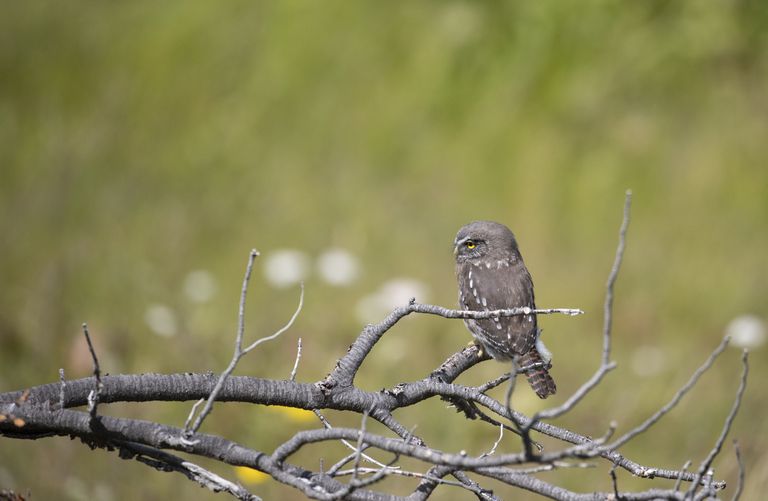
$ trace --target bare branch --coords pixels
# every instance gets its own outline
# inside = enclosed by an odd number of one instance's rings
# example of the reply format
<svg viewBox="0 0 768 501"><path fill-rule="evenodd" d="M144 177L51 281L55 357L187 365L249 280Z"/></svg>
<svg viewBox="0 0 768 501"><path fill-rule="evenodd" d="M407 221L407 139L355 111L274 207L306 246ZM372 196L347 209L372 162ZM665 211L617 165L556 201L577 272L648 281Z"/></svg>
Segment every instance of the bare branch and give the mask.
<svg viewBox="0 0 768 501"><path fill-rule="evenodd" d="M393 475L411 478L418 478L427 480L441 485L459 487L474 493L482 499L496 499L487 492L477 487L473 487L461 482L447 480L428 474L424 474L417 472L390 468L386 471L386 475ZM359 474L363 475L380 473L382 470L379 468L368 468L362 467L357 470ZM337 476L341 476L352 475L355 470L349 469L347 470L341 470L337 472Z"/></svg>
<svg viewBox="0 0 768 501"><path fill-rule="evenodd" d="M732 501L738 501L740 498L743 490L745 473L743 460L742 460L740 448L738 440L734 440L733 442L735 454L738 466L738 479L737 486L732 498Z"/></svg>
<svg viewBox="0 0 768 501"><path fill-rule="evenodd" d="M682 398L697 382L700 378L712 365L717 358L724 350L727 346L729 342L729 338L725 337L701 366L697 369L686 383L678 390L670 401L641 424L620 437L608 447L612 449L617 449L621 447L638 435L646 431L677 405Z"/></svg>
<svg viewBox="0 0 768 501"><path fill-rule="evenodd" d="M216 385L207 400L203 409L197 417L191 427L185 426L185 436L189 437L199 429L202 423L212 410L213 404L227 379L234 370L242 357L262 343L276 338L286 331L293 325L303 306L304 292L304 286L302 282L298 306L288 323L272 335L264 337L255 341L244 349L242 347L245 325L245 303L249 281L255 259L259 254L258 250L253 249L250 254L242 286L239 307L238 326L234 353L229 365L221 375Z"/></svg>
<svg viewBox="0 0 768 501"><path fill-rule="evenodd" d="M569 316L576 316L584 314L583 310L567 308L554 308L534 309L527 307L480 311L472 310L460 310L450 309L434 305L416 303L412 303L407 307L409 313L413 312L418 313L435 315L450 319L485 319L493 317L504 317L536 314L537 315L562 314Z"/></svg>
<svg viewBox="0 0 768 501"><path fill-rule="evenodd" d="M238 313L238 325L234 353L231 361L229 365L221 375L215 387L209 396L203 409L196 419L191 427L185 426L185 435L189 437L199 429L205 419L212 410L213 403L227 378L234 370L238 362L242 355L242 343L245 327L245 307L248 285L252 272L254 262L259 253L256 249L252 249L250 253L246 270L242 285Z"/></svg>
<svg viewBox="0 0 768 501"><path fill-rule="evenodd" d="M511 316L537 314L543 315L550 314L580 315L584 311L577 309L556 308L544 309L533 309L526 307L487 311L479 311L448 309L440 306L416 303L413 298L408 305L396 308L380 323L366 326L363 331L353 343L346 354L338 361L334 370L320 384L325 389L329 389L339 385L344 386L351 386L358 371L363 362L379 339L400 320L404 317L412 313L430 314L450 319L482 319L500 316Z"/></svg>
<svg viewBox="0 0 768 501"><path fill-rule="evenodd" d="M189 429L190 424L195 415L196 412L199 406L203 404L206 400L205 398L201 398L195 402L192 407L185 422L184 427L185 429Z"/></svg>
<svg viewBox="0 0 768 501"><path fill-rule="evenodd" d="M66 384L64 368L60 368L59 371L60 390L59 397L59 409L64 408L65 396L65 392Z"/></svg>
<svg viewBox="0 0 768 501"><path fill-rule="evenodd" d="M100 396L103 386L101 379L101 373L99 363L88 329L87 324L83 322L82 328L93 363L94 367L93 371L96 381L96 388L89 394L88 403L88 408L92 419L95 419L97 415L97 409L99 402ZM62 401L63 399L63 387L60 395Z"/></svg>
<svg viewBox="0 0 768 501"><path fill-rule="evenodd" d="M611 479L613 489L614 499L618 500L621 499L619 494L618 483L616 473L616 466L615 464L610 468L609 472Z"/></svg>
<svg viewBox="0 0 768 501"><path fill-rule="evenodd" d="M297 309L285 326L243 348L245 332L245 307L248 284L257 252L251 251L240 295L235 346L230 364L220 375L204 374L102 376L86 325L84 329L94 363L97 388L93 390L93 377L65 382L62 370L58 382L17 392L0 393L0 436L31 439L52 435L76 436L91 447L120 448L122 457L134 458L162 471L177 471L203 486L243 499L256 499L240 486L161 449L175 450L259 470L311 498L332 501L340 499L365 501L426 500L439 485L460 486L483 500L498 501L492 492L477 482L495 481L563 501L681 499L698 499L715 495L725 482L715 480L711 467L733 423L744 392L748 370L746 352L743 358L744 369L733 407L714 446L695 473L657 468L639 464L616 452L619 447L650 428L677 404L725 349L724 340L665 406L614 442L608 443L617 426L612 422L604 436L594 438L544 422L572 410L615 366L611 357L613 290L622 263L632 194L627 192L616 255L606 286L600 364L594 375L560 406L527 416L509 407L509 398L499 401L485 393L511 378L507 373L477 387L454 383L460 375L489 357L474 346L457 351L424 378L377 391L366 391L354 385L356 374L381 337L401 319L414 312L458 319L540 314L580 314L582 310L517 308L491 311L454 310L412 301L394 310L380 323L367 326L324 380L314 383L295 382L302 353L302 339L298 338L295 362L287 380L232 376L239 359L262 343L278 337L293 325L303 307L304 288L302 283ZM300 431L269 454L198 430L216 401L250 402L265 405L282 405L314 411L325 428ZM418 404L435 396L451 402L470 419L478 419L497 428L498 437L487 452L472 456L451 441L449 451L429 446L393 416L396 410ZM101 416L95 422L97 404L128 401L196 401L182 429L151 422ZM610 462L611 492L575 493L534 476L560 468L592 468L598 457ZM308 444L340 441L352 451L344 457L329 458L336 463L326 472L321 458L319 471L310 471L290 463L288 458ZM620 492L616 469L620 467L643 479L662 478L676 480L674 490L650 488L640 492ZM391 474L421 479L414 491L405 498L367 488ZM359 428L333 428L321 412L323 408L362 414ZM525 450L515 453L498 453L506 429L521 434ZM546 451L530 438L534 430L561 443ZM375 419L397 436L386 436L367 432L367 418ZM740 497L744 474L740 453L735 443L740 482L733 499ZM389 463L378 461L365 452L376 451L394 456ZM397 466L401 456L411 459L415 472ZM89 403L88 413L66 409ZM682 482L693 482L686 494L678 491ZM512 375L532 369L512 367ZM514 422L518 430L499 420ZM458 482L444 480L451 474ZM350 475L347 484L338 479ZM377 467L362 466L367 460ZM195 420L198 408L205 405Z"/></svg>
<svg viewBox="0 0 768 501"><path fill-rule="evenodd" d="M362 487L366 487L379 481L389 474L391 470L391 465L398 461L400 455L396 454L390 463L383 466L374 473L374 475L366 479L360 480L359 477L360 461L362 456L362 451L364 447L363 438L366 432L366 423L369 412L364 412L361 419L361 424L357 444L355 448L354 461L352 472L352 478L347 485L342 489L333 493L332 499L345 499L350 494Z"/></svg>
<svg viewBox="0 0 768 501"><path fill-rule="evenodd" d="M295 360L290 376L289 381L295 381L299 364L301 358L302 350L302 339L303 338L299 337L297 343L297 351Z"/></svg>
<svg viewBox="0 0 768 501"><path fill-rule="evenodd" d="M626 242L626 235L630 220L630 213L632 197L631 189L625 192L625 200L622 223L619 232L619 242L614 261L606 286L606 296L604 306L603 345L601 364L608 365L610 361L612 321L613 297L614 286L622 263Z"/></svg>
<svg viewBox="0 0 768 501"><path fill-rule="evenodd" d="M685 473L692 463L692 461L691 460L687 460L684 464L681 469L681 474L677 479L674 486L674 490L677 491L679 490L682 483L682 475L684 471Z"/></svg>
<svg viewBox="0 0 768 501"><path fill-rule="evenodd" d="M500 385L511 377L511 373L507 373L505 374L485 383L485 384L481 385L478 389L481 393L485 393L490 390ZM523 369L520 369L516 374L520 374Z"/></svg>
<svg viewBox="0 0 768 501"><path fill-rule="evenodd" d="M352 451L352 453L334 465L328 470L327 475L334 476L337 471L350 461L357 458L358 454L367 449L367 445L360 447L352 445L348 440L342 439L341 442ZM312 410L326 429L333 429L333 426L329 422L325 416L316 409ZM385 467L386 465L365 454L361 454L364 459L380 467Z"/></svg>
<svg viewBox="0 0 768 501"><path fill-rule="evenodd" d="M629 225L632 194L631 190L627 190L625 194L625 200L622 221L619 231L619 237L614 261L606 285L606 292L604 304L603 339L603 347L600 365L591 378L586 382L560 406L536 413L532 419L532 423L542 419L550 419L558 417L571 410L577 404L593 389L600 383L605 375L616 367L615 363L610 361L614 288L623 259L626 243L626 236Z"/></svg>
<svg viewBox="0 0 768 501"><path fill-rule="evenodd" d="M503 405L473 388L439 382L443 378L452 379L457 375L456 368L472 367L476 359L476 347L465 349L451 357L431 376L424 380L398 385L395 389L372 393L355 388L346 388L338 393L333 391L324 395L318 385L291 382L284 380L263 380L258 378L232 377L220 393L219 401L264 402L310 409L324 408L362 412L376 402L379 407L371 416L393 428L392 424L383 419L390 414L387 410L413 405L436 395L470 399L505 417L509 414ZM181 374L177 375L108 376L104 379L107 390L103 396L103 401L190 400L207 396L217 381L216 377L209 375ZM577 448L568 453L600 455L638 476L645 478L659 477L677 479L680 472L639 465L613 451L595 450L599 444L590 438L546 423L537 423L531 428L557 439L576 444ZM89 379L70 381L67 405L81 405L86 400L79 395L88 390ZM44 385L31 389L29 400L43 403L58 396L58 385ZM0 402L18 398L19 391L0 395ZM410 437L406 429L397 433L402 437ZM692 480L693 474L687 473L683 478L687 481ZM522 414L516 418L528 421ZM563 458L550 456L553 461Z"/></svg>
<svg viewBox="0 0 768 501"><path fill-rule="evenodd" d="M303 308L304 294L304 285L302 281L300 284L300 295L297 307L289 321L281 328L273 334L257 340L243 350L242 355L246 354L261 344L275 339L288 330L294 323Z"/></svg>
<svg viewBox="0 0 768 501"><path fill-rule="evenodd" d="M739 386L737 390L735 399L731 409L725 421L720 434L716 441L715 445L704 460L699 467L695 478L686 494L686 498L692 498L696 491L702 478L708 471L713 461L720 451L723 443L732 426L734 420L741 404L742 397L746 387L747 378L749 370L748 355L747 350L743 350L742 361L743 368Z"/></svg>
<svg viewBox="0 0 768 501"><path fill-rule="evenodd" d="M492 455L495 453L498 446L502 440L504 431L504 426L500 424L499 427L499 435L497 439L493 444L490 450L480 456L484 457Z"/></svg>
<svg viewBox="0 0 768 501"><path fill-rule="evenodd" d="M214 492L226 492L238 499L246 501L258 501L262 499L250 493L243 487L228 480L193 463L171 454L142 444L130 442L115 442L120 449L120 458L125 459L134 459L150 466L160 471L174 471L181 474Z"/></svg>
<svg viewBox="0 0 768 501"><path fill-rule="evenodd" d="M363 437L366 432L366 423L369 413L365 412L362 416L360 430L358 438L355 449L355 454L353 466L353 473L351 482L350 480L350 485L356 484L358 477L358 470L360 466L363 444Z"/></svg>
<svg viewBox="0 0 768 501"><path fill-rule="evenodd" d="M414 435L415 427L411 429L408 429L399 422L392 416L391 411L388 410L379 406L375 406L371 412L371 416L403 439L406 442L424 446L425 445L421 438Z"/></svg>
<svg viewBox="0 0 768 501"><path fill-rule="evenodd" d="M410 501L420 501L428 498L437 486L442 484L453 485L464 488L475 494L481 500L496 501L500 501L491 491L484 489L476 482L462 472L456 471L452 467L438 466L433 466L426 474L422 476L422 480L414 491L407 499ZM459 484L443 480L443 478L451 473L459 480Z"/></svg>

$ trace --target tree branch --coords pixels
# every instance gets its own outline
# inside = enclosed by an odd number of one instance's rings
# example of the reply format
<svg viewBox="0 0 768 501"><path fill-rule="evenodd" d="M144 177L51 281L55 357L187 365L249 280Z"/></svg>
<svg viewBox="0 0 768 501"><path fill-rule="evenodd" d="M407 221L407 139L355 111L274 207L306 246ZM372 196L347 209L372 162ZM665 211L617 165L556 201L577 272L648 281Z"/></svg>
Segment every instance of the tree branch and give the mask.
<svg viewBox="0 0 768 501"><path fill-rule="evenodd" d="M53 435L77 437L92 447L121 450L121 457L134 458L154 468L182 473L193 481L241 499L257 499L243 488L165 450L176 450L229 464L254 468L314 499L328 500L347 499L364 501L425 500L440 486L456 486L470 491L482 500L499 500L482 482L500 482L558 500L575 501L618 498L628 500L700 498L713 495L726 484L712 479L711 466L734 422L746 385L749 364L744 353L742 378L733 405L714 446L695 473L639 465L616 450L650 428L675 406L725 349L724 340L664 407L612 443L607 443L616 427L612 422L605 436L597 439L543 421L569 413L616 365L610 361L614 288L625 249L632 193L627 192L616 254L606 286L600 367L564 404L528 417L485 393L510 378L505 374L477 387L455 383L461 374L489 358L472 345L453 354L424 378L376 391L365 391L353 385L356 375L380 338L406 316L413 313L460 319L521 315L582 314L581 310L560 308L541 309L519 308L491 311L467 311L411 302L395 309L380 323L366 326L326 378L313 384L295 381L301 355L301 339L288 380L232 376L240 358L264 342L276 338L292 326L303 306L303 284L296 312L282 329L243 348L245 301L256 252L250 254L241 290L234 352L228 367L218 376L211 374L158 374L102 376L86 327L97 386L94 394L93 377L65 382L62 372L58 382L19 391L0 393L0 435L12 438L35 439ZM299 431L269 454L218 436L198 432L215 401L225 401L287 406L315 411L325 428ZM394 411L419 404L433 397L444 398L463 410L468 418L477 419L499 431L498 438L483 455L473 456L462 450L450 451L427 445L394 417ZM138 420L96 415L96 404L151 401L196 401L183 428ZM612 492L575 493L535 476L560 468L595 466L582 460L602 458L611 464ZM338 458L328 471L313 472L288 462L291 456L308 444L340 441L353 451ZM613 470L618 467L645 479L664 478L676 481L674 489L649 488L638 492L621 492ZM410 495L403 497L372 490L377 482L390 475L407 476L421 480ZM362 416L359 429L332 427L320 412L325 409L354 412ZM524 438L523 452L501 454L498 450L505 430L518 431L499 420L515 422ZM547 435L560 443L533 455L531 432ZM367 432L366 419L370 416L390 430L383 435ZM391 462L378 461L365 452L378 451L392 455ZM416 466L406 470L397 465L401 457L411 458ZM680 482L692 482L686 493L679 490ZM88 413L71 409L88 404ZM742 485L743 467L737 450ZM363 461L370 461L375 467L362 466ZM205 406L194 419L199 405ZM458 481L444 479L452 474ZM352 469L343 469L352 461Z"/></svg>

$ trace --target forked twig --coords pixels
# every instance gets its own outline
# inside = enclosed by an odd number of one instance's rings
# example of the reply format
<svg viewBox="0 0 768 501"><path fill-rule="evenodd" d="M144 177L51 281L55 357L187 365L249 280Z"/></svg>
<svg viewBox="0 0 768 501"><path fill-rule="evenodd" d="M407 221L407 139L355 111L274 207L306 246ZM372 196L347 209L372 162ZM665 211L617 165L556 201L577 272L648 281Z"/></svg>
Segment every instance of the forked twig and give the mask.
<svg viewBox="0 0 768 501"><path fill-rule="evenodd" d="M242 349L245 326L245 304L248 286L255 259L260 253L254 249L250 253L248 263L243 281L239 305L238 325L234 353L229 365L220 376L214 388L211 392L202 410L195 419L191 427L187 424L185 428L185 435L188 439L199 429L205 419L212 410L214 402L223 387L225 382L234 370L242 357L262 343L276 338L286 331L293 325L303 306L304 292L304 286L302 282L298 306L288 323L273 334L259 339Z"/></svg>

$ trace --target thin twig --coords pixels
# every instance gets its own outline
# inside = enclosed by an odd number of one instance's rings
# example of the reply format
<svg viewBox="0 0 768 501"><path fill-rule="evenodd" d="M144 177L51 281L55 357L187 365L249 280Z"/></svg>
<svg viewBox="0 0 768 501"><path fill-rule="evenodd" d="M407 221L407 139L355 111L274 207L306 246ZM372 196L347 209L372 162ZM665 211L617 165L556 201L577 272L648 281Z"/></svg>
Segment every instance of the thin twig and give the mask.
<svg viewBox="0 0 768 501"><path fill-rule="evenodd" d="M212 410L214 401L223 387L226 380L234 370L242 357L262 343L276 338L286 331L292 326L302 309L304 297L304 283L300 284L300 294L298 306L287 324L273 334L257 340L243 350L242 345L245 327L245 303L248 286L254 262L259 253L254 248L250 254L242 286L239 306L238 325L235 347L232 359L229 365L220 376L203 409L197 417L192 427L185 427L187 439L197 431Z"/></svg>
<svg viewBox="0 0 768 501"><path fill-rule="evenodd" d="M297 351L295 360L290 376L289 381L295 381L299 364L301 358L302 352L302 339L303 338L299 337L297 343Z"/></svg>
<svg viewBox="0 0 768 501"><path fill-rule="evenodd" d="M399 469L395 469L390 467L386 475L394 475L411 478L425 479L441 485L458 487L465 489L478 495L483 495L483 498L488 498L487 493L477 488L473 488L461 482L447 480L427 474ZM358 473L362 475L375 474L382 470L379 468L374 468L360 467ZM351 469L337 471L337 476L343 476L352 475L355 470Z"/></svg>
<svg viewBox="0 0 768 501"><path fill-rule="evenodd" d="M613 464L609 472L611 479L613 489L614 499L618 501L621 499L619 492L616 471L617 464Z"/></svg>
<svg viewBox="0 0 768 501"><path fill-rule="evenodd" d="M98 383L102 382L101 381L100 376L101 375L99 362L89 333L87 323L82 323L82 329L87 342L87 344L94 366L93 373Z"/></svg>
<svg viewBox="0 0 768 501"><path fill-rule="evenodd" d="M356 444L355 451L355 456L353 466L353 470L354 472L351 479L350 484L353 484L357 482L358 475L357 472L360 466L361 456L362 456L363 440L364 435L366 432L366 423L369 413L370 412L364 412L361 419L360 431L358 439Z"/></svg>
<svg viewBox="0 0 768 501"><path fill-rule="evenodd" d="M244 349L242 355L246 354L261 344L275 339L292 327L303 307L304 293L304 283L300 282L300 293L299 302L297 307L289 321L280 329L273 334L262 338L255 341L250 345Z"/></svg>
<svg viewBox="0 0 768 501"><path fill-rule="evenodd" d="M614 287L623 260L623 256L626 245L626 235L630 219L631 200L632 194L630 189L625 192L625 200L622 221L619 231L619 239L613 265L606 284L606 293L604 307L603 338L603 347L600 364L597 370L590 379L586 382L560 406L537 412L531 418L526 425L517 425L522 439L524 450L527 456L532 457L530 433L531 428L543 419L550 419L558 417L571 410L577 404L593 389L597 386L608 372L616 367L616 364L610 361L612 322L612 314ZM510 408L509 403L515 385L511 384L506 395L506 407L509 414L513 415Z"/></svg>
<svg viewBox="0 0 768 501"><path fill-rule="evenodd" d="M617 248L613 265L606 284L606 294L604 306L603 341L603 348L601 361L602 365L608 365L610 361L612 322L612 315L614 291L614 286L621 266L626 245L626 235L630 220L630 213L632 197L631 189L625 192L625 201L622 222L619 233L619 243Z"/></svg>
<svg viewBox="0 0 768 501"><path fill-rule="evenodd" d="M519 435L519 430L513 427L507 425L499 421L494 419L487 414L481 409L476 407L474 410L477 418L492 425L497 427L501 427L505 430ZM536 447L537 451L539 452L543 451L543 445L535 440L531 439L532 445Z"/></svg>
<svg viewBox="0 0 768 501"><path fill-rule="evenodd" d="M422 439L414 434L416 426L410 429L407 428L394 418L390 411L377 406L371 413L371 416L404 440L407 443L413 443L422 446L427 446Z"/></svg>
<svg viewBox="0 0 768 501"><path fill-rule="evenodd" d="M338 475L338 473L346 464L355 459L357 452L356 450L349 454L338 461L333 465L326 471L321 468L321 472L331 477L334 477ZM351 445L348 441L342 440L345 446L349 447ZM363 450L369 448L364 444Z"/></svg>
<svg viewBox="0 0 768 501"><path fill-rule="evenodd" d="M242 354L242 343L245 327L245 305L248 286L255 260L260 255L256 249L252 249L250 253L246 270L242 285L238 311L238 323L234 354L229 365L220 376L203 409L194 422L191 428L185 425L186 435L190 436L197 431L206 417L212 410L213 402L223 386L226 379L234 370Z"/></svg>
<svg viewBox="0 0 768 501"><path fill-rule="evenodd" d="M97 408L103 386L101 379L101 374L99 362L89 333L87 323L83 323L82 328L92 359L94 367L93 372L96 379L96 386L95 390L92 390L88 398L88 409L92 420L95 419L97 415Z"/></svg>
<svg viewBox="0 0 768 501"><path fill-rule="evenodd" d="M598 445L603 445L612 437L615 432L618 425L616 421L611 421L608 428L604 434L604 435L594 440L593 442Z"/></svg>
<svg viewBox="0 0 768 501"><path fill-rule="evenodd" d="M565 469L569 468L578 469L589 469L597 467L594 463L578 462L574 463L563 461L554 461L554 462L531 467L517 468L500 467L477 469L480 471L489 471L502 468L506 470L507 473L530 474L552 471L556 469Z"/></svg>
<svg viewBox="0 0 768 501"><path fill-rule="evenodd" d="M732 501L738 501L740 498L743 490L744 482L745 471L738 440L734 439L733 442L735 454L738 466L738 479L736 489L732 497Z"/></svg>
<svg viewBox="0 0 768 501"><path fill-rule="evenodd" d="M205 402L205 398L201 398L194 403L190 411L186 420L185 421L184 428L188 430L190 423L194 417L197 410L199 406Z"/></svg>
<svg viewBox="0 0 768 501"><path fill-rule="evenodd" d="M710 468L702 478L700 484L701 488L693 497L694 501L698 501L709 500L715 498L717 489L714 485L714 469Z"/></svg>
<svg viewBox="0 0 768 501"><path fill-rule="evenodd" d="M691 460L687 460L683 465L680 471L680 474L677 479L674 485L674 489L675 491L679 491L682 483L683 478L683 474L685 473L692 463L692 461Z"/></svg>
<svg viewBox="0 0 768 501"><path fill-rule="evenodd" d="M523 444L523 448L526 458L534 459L533 446L533 441L530 435L530 427L533 423L533 420L526 425L517 419L517 415L512 411L511 404L512 395L516 386L517 377L510 377L508 387L505 396L504 406L507 413L517 430L518 435L520 436ZM518 361L514 357L512 360L512 369L510 374L517 374L519 367Z"/></svg>
<svg viewBox="0 0 768 501"><path fill-rule="evenodd" d="M238 323L236 339L236 352L239 352L242 346L245 328L245 311L247 291L255 260L260 254L256 249L252 249L250 253L248 262L241 289L240 300L238 306Z"/></svg>
<svg viewBox="0 0 768 501"><path fill-rule="evenodd" d="M350 482L346 488L334 494L332 499L341 499L346 497L351 493L359 489L373 484L378 482L387 476L393 471L397 471L391 465L400 459L396 454L392 461L388 464L380 468L372 477L365 479L356 479Z"/></svg>
<svg viewBox="0 0 768 501"><path fill-rule="evenodd" d="M505 381L511 377L511 373L507 373L505 374L485 383L481 386L477 387L479 392L484 393L500 385Z"/></svg>
<svg viewBox="0 0 768 501"><path fill-rule="evenodd" d="M490 450L485 453L482 454L481 457L486 457L494 454L498 446L502 440L503 438L504 430L504 426L500 424L499 429L499 435L495 442L493 444Z"/></svg>
<svg viewBox="0 0 768 501"><path fill-rule="evenodd" d="M697 382L700 378L712 365L717 358L724 350L727 346L729 342L729 338L725 337L705 361L692 375L686 384L681 387L675 394L669 402L638 426L629 431L620 437L608 447L612 449L617 449L624 445L638 435L644 432L657 422L677 405L681 399Z"/></svg>
<svg viewBox="0 0 768 501"><path fill-rule="evenodd" d="M490 501L501 501L501 499L494 495L492 491L484 488L477 482L471 478L463 471L453 471L451 474L468 490L474 493L477 498L481 501L485 500Z"/></svg>
<svg viewBox="0 0 768 501"><path fill-rule="evenodd" d="M425 314L429 314L451 319L485 319L493 317L503 317L527 315L538 315L561 314L572 316L582 315L584 311L580 309L564 308L548 308L536 309L528 307L519 307L506 309L488 310L458 310L445 308L440 306L417 303L413 302L407 307L410 312Z"/></svg>
<svg viewBox="0 0 768 501"><path fill-rule="evenodd" d="M392 469L390 473L400 476L414 478L426 478L445 485L463 486L457 482L443 480L429 475L417 472L404 470ZM357 470L360 475L374 474L380 471L380 468L360 467ZM344 470L339 470L335 475L339 477L353 475L356 469L351 468Z"/></svg>
<svg viewBox="0 0 768 501"><path fill-rule="evenodd" d="M361 423L356 444L355 451L352 477L346 487L332 494L332 499L341 499L345 498L351 493L358 489L375 483L387 476L392 464L399 460L399 454L396 454L390 463L381 467L372 477L363 480L359 480L359 473L361 459L363 455L362 451L367 446L363 443L363 439L366 434L366 422L371 410L362 413Z"/></svg>
<svg viewBox="0 0 768 501"><path fill-rule="evenodd" d="M708 471L714 459L720 452L723 443L732 426L732 424L739 409L746 386L749 369L748 356L747 349L742 352L742 364L743 368L739 386L731 409L724 423L722 430L714 446L699 467L695 478L686 494L686 498L693 498L701 480Z"/></svg>
<svg viewBox="0 0 768 501"><path fill-rule="evenodd" d="M358 448L348 441L342 438L341 442L353 452L332 466L327 472L328 475L333 476L335 475L337 471L350 461L356 458ZM332 429L334 428L323 414L318 409L313 409L313 412L318 418L326 429ZM361 454L363 458L381 468L386 466L385 464L365 454ZM369 447L367 444L363 444L362 451L363 451Z"/></svg>
<svg viewBox="0 0 768 501"><path fill-rule="evenodd" d="M59 393L59 409L63 409L65 404L65 394L66 382L64 368L60 368L59 371L60 390Z"/></svg>
<svg viewBox="0 0 768 501"><path fill-rule="evenodd" d="M615 363L610 361L612 329L612 315L615 283L623 261L623 257L626 246L626 236L630 221L630 215L632 196L631 190L626 190L622 221L619 231L619 236L614 261L606 285L606 291L604 303L603 336L603 345L600 366L590 379L586 382L560 406L536 413L531 420L531 424L542 419L550 419L558 417L569 411L577 404L593 389L599 384L605 375L616 367Z"/></svg>
<svg viewBox="0 0 768 501"><path fill-rule="evenodd" d="M505 407L509 415L513 415L511 408L511 398L515 388L517 379L516 377L509 377L509 384L505 396ZM518 374L519 365L516 359L514 357L511 362L512 366L511 374ZM527 432L520 429L522 438L526 439ZM520 428L520 424L516 421L513 423Z"/></svg>

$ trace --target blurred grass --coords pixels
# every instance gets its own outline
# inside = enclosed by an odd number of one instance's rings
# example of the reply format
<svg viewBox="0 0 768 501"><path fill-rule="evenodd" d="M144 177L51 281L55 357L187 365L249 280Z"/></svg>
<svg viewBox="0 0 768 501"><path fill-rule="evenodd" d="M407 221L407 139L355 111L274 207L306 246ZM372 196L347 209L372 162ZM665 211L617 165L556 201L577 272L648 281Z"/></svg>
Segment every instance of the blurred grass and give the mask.
<svg viewBox="0 0 768 501"><path fill-rule="evenodd" d="M315 256L330 245L350 249L363 263L363 279L347 289L333 288L310 276L305 309L293 330L243 361L238 373L280 378L289 375L299 335L305 348L298 379L322 378L360 329L354 303L390 278L406 275L431 285L430 301L450 306L456 301L450 246L456 228L471 219L494 218L513 227L535 280L539 305L584 308L586 317L542 319L563 400L597 366L603 289L614 251L624 189L633 188L635 200L625 265L616 288L615 357L620 365L599 391L561 423L597 436L613 418L626 430L665 402L718 342L728 321L745 312L768 318L768 234L767 103L768 6L756 1L588 2L475 3L471 2L246 2L4 3L0 26L0 313L0 387L9 390L55 380L59 366L72 378L90 374L78 326L87 319L107 372L222 370L228 361L235 325L240 281L249 250L295 247ZM185 481L61 440L21 443L3 440L0 484L44 498L214 497ZM705 456L731 403L739 369L736 350L729 350L696 391L654 430L625 448L638 461L670 469ZM359 382L370 390L422 375L470 339L461 324L432 318L407 319L386 336L364 368ZM768 485L764 391L766 350L755 350L750 388L733 434L740 437L748 467L746 499L755 499ZM227 405L217 409L205 427L267 451L302 426L261 408ZM484 451L496 434L431 403L398 416L438 448ZM257 274L249 295L248 334L253 338L273 331L291 315L298 291L273 289ZM186 275L197 268L212 272L220 293L206 304L192 304L180 293ZM107 411L181 424L190 406L184 404L123 405ZM170 306L181 323L178 336L154 337L143 321L146 308L155 302ZM600 472L560 472L545 476L577 490L610 489L608 475ZM658 347L667 357L661 373L642 378L632 371L632 354L645 345ZM716 465L733 486L736 466L728 447ZM252 488L266 498L298 496L269 482ZM488 362L472 371L467 381L493 377L504 368ZM358 417L329 413L335 424L357 425ZM542 405L521 393L519 405L530 412ZM623 475L619 485L640 489L646 484ZM508 436L501 448L512 451L517 444ZM438 499L455 499L450 489Z"/></svg>

